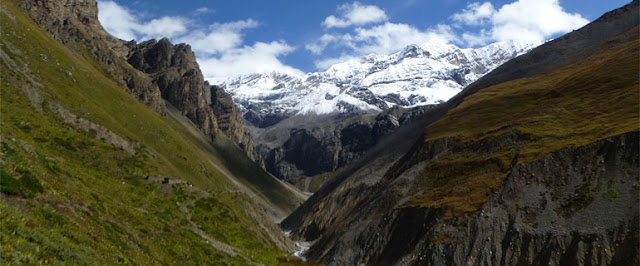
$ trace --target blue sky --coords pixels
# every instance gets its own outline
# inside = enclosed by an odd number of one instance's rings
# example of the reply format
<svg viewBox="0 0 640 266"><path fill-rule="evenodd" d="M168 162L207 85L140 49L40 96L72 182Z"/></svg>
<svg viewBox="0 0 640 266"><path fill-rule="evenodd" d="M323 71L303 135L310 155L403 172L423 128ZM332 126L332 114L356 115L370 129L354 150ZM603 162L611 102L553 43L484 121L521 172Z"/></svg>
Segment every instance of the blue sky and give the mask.
<svg viewBox="0 0 640 266"><path fill-rule="evenodd" d="M127 40L134 39L140 41L152 38L169 37L173 43L186 42L191 44L206 77L213 82L239 74L258 72L279 71L297 75L312 71L322 71L332 64L371 53L394 53L406 45L433 42L449 43L462 47L477 47L498 41L539 42L553 38L580 27L608 11L626 4L629 0L525 0L493 1L428 0L367 1L353 2L337 1L253 0L229 1L109 0L99 0L100 19L105 29L117 37Z"/></svg>

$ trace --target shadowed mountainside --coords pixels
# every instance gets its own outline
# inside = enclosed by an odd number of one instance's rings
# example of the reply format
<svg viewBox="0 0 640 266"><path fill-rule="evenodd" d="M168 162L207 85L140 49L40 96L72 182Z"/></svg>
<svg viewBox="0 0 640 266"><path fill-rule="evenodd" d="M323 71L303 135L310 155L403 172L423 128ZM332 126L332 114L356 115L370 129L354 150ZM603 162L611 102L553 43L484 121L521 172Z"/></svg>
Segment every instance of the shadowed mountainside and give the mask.
<svg viewBox="0 0 640 266"><path fill-rule="evenodd" d="M296 238L313 244L304 256L332 265L357 264L447 264L569 264L638 264L638 151L638 71L638 0L628 5L608 13L587 26L541 46L507 63L469 86L459 95L396 130L357 162L326 184L280 225Z"/></svg>

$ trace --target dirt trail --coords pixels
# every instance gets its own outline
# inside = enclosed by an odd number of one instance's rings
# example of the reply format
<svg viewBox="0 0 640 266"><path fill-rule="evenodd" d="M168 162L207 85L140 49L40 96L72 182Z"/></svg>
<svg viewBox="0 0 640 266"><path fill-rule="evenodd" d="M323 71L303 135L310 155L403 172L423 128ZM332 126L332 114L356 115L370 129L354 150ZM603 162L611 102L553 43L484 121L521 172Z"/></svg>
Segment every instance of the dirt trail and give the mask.
<svg viewBox="0 0 640 266"><path fill-rule="evenodd" d="M192 214L188 207L192 205L200 199L208 197L209 193L202 191L198 189L193 189L192 193L194 193L198 196L192 200L179 204L179 210L186 214L186 218L192 227L192 231L200 236L206 240L208 244L209 244L218 250L222 251L233 257L239 255L243 257L238 249L235 248L217 240L209 236L203 231L200 228L196 223L192 221Z"/></svg>

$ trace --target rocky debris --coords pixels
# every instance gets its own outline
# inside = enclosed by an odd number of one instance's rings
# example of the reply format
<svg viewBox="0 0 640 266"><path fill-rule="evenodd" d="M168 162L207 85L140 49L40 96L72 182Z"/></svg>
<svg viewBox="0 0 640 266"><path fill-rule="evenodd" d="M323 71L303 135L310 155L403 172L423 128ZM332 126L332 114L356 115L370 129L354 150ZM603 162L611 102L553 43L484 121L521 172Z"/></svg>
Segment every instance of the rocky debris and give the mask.
<svg viewBox="0 0 640 266"><path fill-rule="evenodd" d="M175 177L169 177L157 175L148 175L143 178L148 185L152 183L158 185L158 189L163 193L167 194L171 193L175 190L198 190L200 189L194 188L192 184L182 179Z"/></svg>
<svg viewBox="0 0 640 266"><path fill-rule="evenodd" d="M400 126L400 123L396 117L390 114L385 114L387 115L380 115L376 118L376 122L373 128L373 133L376 138L379 138L384 136L390 133L398 127Z"/></svg>
<svg viewBox="0 0 640 266"><path fill-rule="evenodd" d="M83 132L97 140L105 142L122 149L132 155L136 155L136 149L138 145L126 140L108 129L87 119L77 116L56 102L47 94L42 92L43 85L32 77L36 76L30 69L23 64L19 64L4 53L0 52L0 58L6 63L15 71L21 72L24 77L27 77L27 82L18 87L24 93L33 108L39 112L52 112L56 114L66 123L76 128L79 132ZM14 48L4 44L9 50ZM16 77L6 77L13 80ZM41 58L47 58L46 56L40 55Z"/></svg>
<svg viewBox="0 0 640 266"><path fill-rule="evenodd" d="M140 145L133 144L106 128L98 124L96 124L88 120L77 116L72 113L60 105L54 102L49 102L49 109L57 113L62 118L64 122L74 126L74 127L98 140L101 140L123 150L132 155L136 155L136 149Z"/></svg>

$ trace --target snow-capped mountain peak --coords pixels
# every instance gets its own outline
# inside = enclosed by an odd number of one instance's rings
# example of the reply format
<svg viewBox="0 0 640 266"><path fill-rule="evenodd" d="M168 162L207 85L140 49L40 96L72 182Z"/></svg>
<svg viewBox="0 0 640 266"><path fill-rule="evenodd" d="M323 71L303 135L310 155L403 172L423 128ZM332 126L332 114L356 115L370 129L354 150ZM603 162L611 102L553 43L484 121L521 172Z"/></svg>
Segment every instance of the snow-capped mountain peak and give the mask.
<svg viewBox="0 0 640 266"><path fill-rule="evenodd" d="M507 61L534 48L537 45L514 42L499 42L476 49L472 48L462 49L450 44L430 43L419 45L409 45L399 52L389 55L380 55L372 54L334 65L324 72L309 73L302 77L296 77L281 73L255 74L245 75L230 79L222 84L243 112L249 121L260 126L267 126L287 117L303 114L315 114L376 112L397 105L408 107L440 103L447 100L456 94L465 86Z"/></svg>

